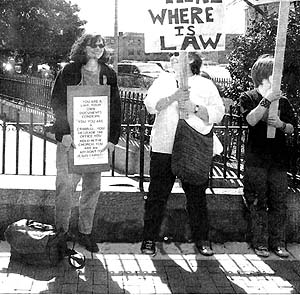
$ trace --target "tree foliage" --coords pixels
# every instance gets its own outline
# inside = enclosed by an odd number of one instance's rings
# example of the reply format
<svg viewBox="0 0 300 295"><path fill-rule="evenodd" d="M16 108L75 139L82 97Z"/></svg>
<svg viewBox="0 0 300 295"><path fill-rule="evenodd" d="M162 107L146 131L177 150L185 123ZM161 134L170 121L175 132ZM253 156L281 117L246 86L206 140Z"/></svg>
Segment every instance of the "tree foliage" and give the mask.
<svg viewBox="0 0 300 295"><path fill-rule="evenodd" d="M23 55L33 59L37 57L44 61L61 60L66 57L74 41L82 31L82 26L86 22L80 20L77 14L79 10L78 5L72 5L64 0L1 0L0 5L0 48L3 51L17 51Z"/></svg>
<svg viewBox="0 0 300 295"><path fill-rule="evenodd" d="M267 53L274 55L276 39L278 17L277 13L260 19L254 19L247 30L245 36L240 36L233 40L233 46L234 50L228 55L229 63L228 69L233 79L233 83L226 90L226 95L236 101L242 92L253 88L251 76L251 67L260 55ZM294 7L297 8L290 11L287 35L287 39L282 82L282 89L294 106L298 108L300 104L298 101L300 92L300 37L300 13L296 6Z"/></svg>

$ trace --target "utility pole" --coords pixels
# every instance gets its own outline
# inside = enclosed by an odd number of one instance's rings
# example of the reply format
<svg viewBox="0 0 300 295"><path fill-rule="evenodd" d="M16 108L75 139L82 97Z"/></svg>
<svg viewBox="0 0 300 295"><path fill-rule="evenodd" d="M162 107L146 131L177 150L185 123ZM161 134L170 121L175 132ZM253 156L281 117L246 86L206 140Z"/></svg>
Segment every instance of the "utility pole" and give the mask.
<svg viewBox="0 0 300 295"><path fill-rule="evenodd" d="M117 75L118 73L118 69L119 51L119 45L118 28L118 0L115 0L115 15L114 32L115 45L114 48L114 69L116 73Z"/></svg>

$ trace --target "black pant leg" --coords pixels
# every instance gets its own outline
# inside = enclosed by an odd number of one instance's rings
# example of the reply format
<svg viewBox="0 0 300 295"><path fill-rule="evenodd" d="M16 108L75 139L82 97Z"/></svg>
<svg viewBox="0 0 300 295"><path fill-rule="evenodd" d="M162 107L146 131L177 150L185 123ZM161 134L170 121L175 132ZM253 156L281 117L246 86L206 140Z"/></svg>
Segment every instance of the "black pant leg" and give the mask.
<svg viewBox="0 0 300 295"><path fill-rule="evenodd" d="M171 155L169 154L151 152L150 169L150 181L149 190L145 204L144 224L143 237L144 240L157 240L159 233L161 224L163 219L168 198L172 190L175 181L175 177L171 170Z"/></svg>
<svg viewBox="0 0 300 295"><path fill-rule="evenodd" d="M182 185L184 191L186 195L187 201L187 208L192 234L193 239L196 243L196 241L203 241L208 240L209 227L207 205L206 192L205 192L207 188L208 182L207 182L202 185L192 185L188 183L183 182Z"/></svg>
<svg viewBox="0 0 300 295"><path fill-rule="evenodd" d="M269 238L269 247L285 246L286 219L287 209L287 193L288 189L287 176L287 172L280 170L275 167L271 167L269 171L268 178L268 186L269 190L268 199L268 206Z"/></svg>
<svg viewBox="0 0 300 295"><path fill-rule="evenodd" d="M245 166L244 177L243 181L244 185L244 195L250 208L252 243L253 247L263 246L268 247L268 206L267 202L268 198L268 187L267 183L268 173L268 168L257 167L249 166Z"/></svg>

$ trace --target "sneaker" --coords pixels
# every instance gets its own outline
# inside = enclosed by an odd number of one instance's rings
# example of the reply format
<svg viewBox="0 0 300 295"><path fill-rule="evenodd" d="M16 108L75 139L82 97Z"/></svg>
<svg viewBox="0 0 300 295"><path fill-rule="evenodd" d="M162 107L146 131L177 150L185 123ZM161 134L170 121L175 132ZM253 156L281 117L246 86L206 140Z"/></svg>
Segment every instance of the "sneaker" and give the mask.
<svg viewBox="0 0 300 295"><path fill-rule="evenodd" d="M254 248L254 251L257 256L264 257L269 257L270 254L268 248L264 246L258 246Z"/></svg>
<svg viewBox="0 0 300 295"><path fill-rule="evenodd" d="M279 247L276 247L272 249L274 253L278 256L282 258L286 258L289 257L289 254L285 248L283 247L277 246Z"/></svg>
<svg viewBox="0 0 300 295"><path fill-rule="evenodd" d="M210 256L214 255L214 251L212 250L209 242L207 241L199 241L195 243L196 248L198 249L199 253L205 256Z"/></svg>
<svg viewBox="0 0 300 295"><path fill-rule="evenodd" d="M156 253L156 246L154 241L150 240L143 240L141 247L141 252L144 254L154 256Z"/></svg>
<svg viewBox="0 0 300 295"><path fill-rule="evenodd" d="M94 253L99 252L99 249L96 243L93 239L91 235L92 234L85 234L79 233L78 238L78 243L83 246L89 251Z"/></svg>

